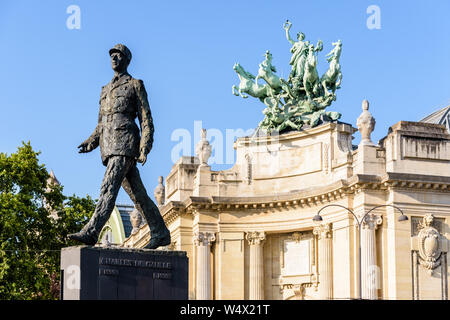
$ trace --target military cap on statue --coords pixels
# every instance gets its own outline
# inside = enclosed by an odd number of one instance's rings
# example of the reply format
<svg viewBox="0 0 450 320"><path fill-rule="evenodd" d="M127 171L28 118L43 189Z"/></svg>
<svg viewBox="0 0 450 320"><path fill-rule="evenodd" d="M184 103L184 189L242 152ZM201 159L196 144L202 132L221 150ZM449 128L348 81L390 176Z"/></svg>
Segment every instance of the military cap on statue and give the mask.
<svg viewBox="0 0 450 320"><path fill-rule="evenodd" d="M110 56L113 52L119 52L123 54L128 60L128 64L131 60L132 56L131 52L125 45L121 44L116 44L114 47L109 50L109 52Z"/></svg>

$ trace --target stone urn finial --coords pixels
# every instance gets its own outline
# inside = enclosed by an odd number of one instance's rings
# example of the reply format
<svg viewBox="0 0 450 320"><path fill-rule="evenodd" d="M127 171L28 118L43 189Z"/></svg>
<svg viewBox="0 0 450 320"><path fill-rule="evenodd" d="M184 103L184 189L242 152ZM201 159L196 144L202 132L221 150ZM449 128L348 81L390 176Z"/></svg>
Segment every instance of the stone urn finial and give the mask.
<svg viewBox="0 0 450 320"><path fill-rule="evenodd" d="M373 131L375 127L375 123L376 123L375 119L369 111L369 104L368 100L363 100L362 105L362 109L363 111L357 120L357 127L361 134L361 140L360 145L362 145L375 146L375 145L371 140L371 134Z"/></svg>
<svg viewBox="0 0 450 320"><path fill-rule="evenodd" d="M141 214L137 209L138 208L134 208L129 214L130 216L130 220L133 228L131 232L133 234L139 230L143 223L142 215Z"/></svg>
<svg viewBox="0 0 450 320"><path fill-rule="evenodd" d="M197 143L196 148L196 153L200 161L200 166L207 166L207 163L210 156L211 156L212 148L208 140L206 139L207 131L206 129L202 129L201 132L201 138L199 142Z"/></svg>
<svg viewBox="0 0 450 320"><path fill-rule="evenodd" d="M159 176L158 180L159 184L157 186L154 191L154 195L157 202L158 207L162 207L160 206L164 205L165 199L165 187L163 183L163 176Z"/></svg>

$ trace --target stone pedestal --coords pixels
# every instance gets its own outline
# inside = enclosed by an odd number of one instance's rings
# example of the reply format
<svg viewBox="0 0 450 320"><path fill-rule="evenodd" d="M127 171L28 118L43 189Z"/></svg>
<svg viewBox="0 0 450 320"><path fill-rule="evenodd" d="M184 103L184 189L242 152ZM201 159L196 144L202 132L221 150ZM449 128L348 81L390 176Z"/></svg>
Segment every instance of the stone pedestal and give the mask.
<svg viewBox="0 0 450 320"><path fill-rule="evenodd" d="M66 300L149 300L188 299L188 259L185 252L141 249L109 248L88 246L75 246L61 249L61 299Z"/></svg>
<svg viewBox="0 0 450 320"><path fill-rule="evenodd" d="M196 196L206 196L210 194L213 189L214 191L214 181L212 181L211 176L211 167L207 165L203 164L198 167L194 180L194 186L193 195Z"/></svg>

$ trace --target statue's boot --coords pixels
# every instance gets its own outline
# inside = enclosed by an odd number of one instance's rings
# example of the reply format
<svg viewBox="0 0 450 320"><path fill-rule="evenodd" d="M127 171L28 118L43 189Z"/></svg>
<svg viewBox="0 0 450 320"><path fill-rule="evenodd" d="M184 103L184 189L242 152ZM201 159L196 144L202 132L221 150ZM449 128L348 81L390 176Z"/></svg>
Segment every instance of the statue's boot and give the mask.
<svg viewBox="0 0 450 320"><path fill-rule="evenodd" d="M149 243L143 248L150 249L155 249L161 246L168 246L171 242L171 238L170 233L166 226L157 206L153 202L150 198L151 203L150 206L146 206L148 210L144 210L144 216L149 226L151 238ZM149 213L148 207L152 207Z"/></svg>
<svg viewBox="0 0 450 320"><path fill-rule="evenodd" d="M148 249L156 249L161 246L166 246L170 244L171 242L170 234L166 237L151 237L149 244L148 244L143 248Z"/></svg>
<svg viewBox="0 0 450 320"><path fill-rule="evenodd" d="M97 243L97 239L93 237L91 237L88 233L83 230L77 233L69 234L68 236L70 239L78 241L83 243L87 245L94 245Z"/></svg>

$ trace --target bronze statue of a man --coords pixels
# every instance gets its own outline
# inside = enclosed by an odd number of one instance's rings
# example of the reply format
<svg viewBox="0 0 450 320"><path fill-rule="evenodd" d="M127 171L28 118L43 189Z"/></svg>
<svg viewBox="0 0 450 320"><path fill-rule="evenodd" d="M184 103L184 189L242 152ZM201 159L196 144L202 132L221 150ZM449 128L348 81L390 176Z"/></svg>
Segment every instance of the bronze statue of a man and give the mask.
<svg viewBox="0 0 450 320"><path fill-rule="evenodd" d="M138 162L144 165L146 158L152 147L154 128L146 91L142 80L133 79L128 73L127 69L132 57L129 49L124 44L118 44L109 50L114 77L106 86L102 87L100 98L100 108L97 127L91 136L78 147L80 153L90 152L100 145L102 161L107 168L102 182L99 199L93 216L80 232L68 236L87 245L93 245L97 243L100 231L109 218L114 207L118 192L121 185L129 195L136 207L145 218L150 228L151 240L145 248L153 249L170 244L170 234L157 207L149 197L141 180L136 164ZM141 136L135 120L137 116L141 130Z"/></svg>

